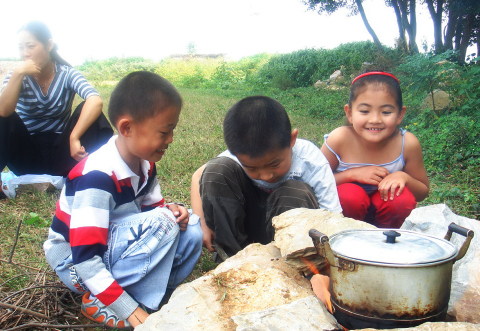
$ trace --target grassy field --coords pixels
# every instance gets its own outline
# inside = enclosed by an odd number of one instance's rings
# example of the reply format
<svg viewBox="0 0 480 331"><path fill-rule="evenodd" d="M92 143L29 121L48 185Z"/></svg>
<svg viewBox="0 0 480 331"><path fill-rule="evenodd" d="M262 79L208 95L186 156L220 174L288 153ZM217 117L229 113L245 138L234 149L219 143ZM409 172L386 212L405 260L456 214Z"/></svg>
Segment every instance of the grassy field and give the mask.
<svg viewBox="0 0 480 331"><path fill-rule="evenodd" d="M228 91L180 89L185 105L182 111L179 124L175 132L174 141L161 161L157 164L162 192L167 201L190 204L190 179L193 172L212 157L217 155L225 149L222 133L222 120L228 108L244 96L255 94L255 91ZM29 213L33 212L50 223L59 193L38 193L32 192L22 194L15 200L0 200L0 221L2 225L0 237L0 288L1 292L0 301L8 293L36 284L39 272L43 273L44 277L51 277L44 273L49 269L45 260L42 247L43 242L47 236L48 226L38 226L22 224L18 232L18 241L16 241L16 235L20 221L29 217ZM311 140L319 146L323 143L323 135L343 123L342 110L347 91L330 92L336 95L328 100L338 100L326 105L322 102L314 103L312 99L315 93L324 93L310 89L294 90L287 92L271 91L269 95L276 98L285 105L290 115L293 127L299 128L299 137ZM195 279L207 271L215 267L210 255L205 250L191 279ZM440 176L432 178L432 189L449 190L457 182ZM468 203L458 199L451 208L456 212L469 217L474 217L466 212ZM112 86L98 88L104 100L105 109L107 109ZM450 201L448 195L443 199L437 195L427 200L420 205ZM310 116L308 115L319 111L327 114L322 120L320 115ZM10 260L15 264L6 263ZM3 329L1 319L0 329Z"/></svg>

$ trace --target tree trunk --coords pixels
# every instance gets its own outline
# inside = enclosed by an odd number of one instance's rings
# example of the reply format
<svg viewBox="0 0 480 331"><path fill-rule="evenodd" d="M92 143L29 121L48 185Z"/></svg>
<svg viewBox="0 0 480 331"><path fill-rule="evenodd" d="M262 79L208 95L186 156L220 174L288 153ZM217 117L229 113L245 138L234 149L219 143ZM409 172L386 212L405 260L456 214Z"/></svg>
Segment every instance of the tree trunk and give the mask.
<svg viewBox="0 0 480 331"><path fill-rule="evenodd" d="M450 9L448 17L447 25L445 34L444 39L444 49L449 50L453 50L453 39L455 35L455 28L457 24L458 19L458 15L455 11Z"/></svg>
<svg viewBox="0 0 480 331"><path fill-rule="evenodd" d="M462 33L462 24L463 18L459 17L459 18L457 21L456 27L455 30L455 36L454 41L455 39L455 44L454 48L455 50L459 50L460 49L460 45Z"/></svg>
<svg viewBox="0 0 480 331"><path fill-rule="evenodd" d="M411 34L409 34L409 38L410 48L413 52L418 53L418 47L416 41L417 26L416 21L416 0L410 0L410 20Z"/></svg>
<svg viewBox="0 0 480 331"><path fill-rule="evenodd" d="M437 0L437 10L435 10L433 0L426 0L426 1L434 26L435 48L435 52L438 53L442 52L443 48L442 35L442 22L443 4L443 0Z"/></svg>
<svg viewBox="0 0 480 331"><path fill-rule="evenodd" d="M391 2L396 16L398 29L399 31L399 35L398 44L399 48L406 50L407 52L409 51L408 46L406 40L405 32L405 28L403 24L402 19L401 13L398 5L397 0L392 0Z"/></svg>
<svg viewBox="0 0 480 331"><path fill-rule="evenodd" d="M467 15L460 44L459 54L459 58L460 62L465 62L466 53L469 43L472 30L475 17L474 13L470 12Z"/></svg>
<svg viewBox="0 0 480 331"><path fill-rule="evenodd" d="M480 33L477 33L477 51L476 56L479 57L480 57Z"/></svg>
<svg viewBox="0 0 480 331"><path fill-rule="evenodd" d="M412 16L409 23L408 16L408 4L409 0L397 0L398 2L399 8L401 12L402 23L406 30L409 37L409 47L410 51L414 52L418 52L418 48L415 40L416 38L416 19L415 4L415 0L410 0L410 9L412 10L412 3L413 5L413 16ZM413 19L413 25L412 22L412 17Z"/></svg>
<svg viewBox="0 0 480 331"><path fill-rule="evenodd" d="M362 3L362 0L355 0L357 7L362 18L364 24L367 30L373 38L374 42L379 49L383 51L383 48L381 43L376 34L370 25L366 17Z"/></svg>

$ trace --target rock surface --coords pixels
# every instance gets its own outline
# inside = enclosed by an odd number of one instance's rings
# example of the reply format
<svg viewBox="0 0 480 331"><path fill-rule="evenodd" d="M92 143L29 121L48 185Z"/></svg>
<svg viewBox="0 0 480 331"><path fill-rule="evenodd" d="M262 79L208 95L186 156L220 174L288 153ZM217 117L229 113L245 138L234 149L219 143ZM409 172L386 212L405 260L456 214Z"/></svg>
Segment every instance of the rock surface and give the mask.
<svg viewBox="0 0 480 331"><path fill-rule="evenodd" d="M445 204L438 204L414 209L401 228L431 235L440 238L444 238L450 223L453 222L459 225L474 231L475 235L465 256L453 265L453 270L451 294L449 305L448 314L454 317L457 321L475 323L480 323L480 222L476 220L456 215ZM454 233L452 237L451 242L457 247L461 247L466 237Z"/></svg>
<svg viewBox="0 0 480 331"><path fill-rule="evenodd" d="M451 104L450 95L446 92L442 90L433 90L433 96L432 98L432 94L428 94L425 98L422 104L422 108L425 109L434 109L437 111L442 110L451 106Z"/></svg>
<svg viewBox="0 0 480 331"><path fill-rule="evenodd" d="M310 282L285 263L278 249L272 244L266 245L252 244L234 256L228 259L212 271L190 283L180 286L173 294L169 302L158 312L150 316L144 324L135 329L138 330L236 330L236 325L230 317L247 313L264 311L274 307L285 305L313 295ZM329 325L332 316L324 315L314 317L325 320L324 325ZM335 330L336 324L331 324L327 330ZM324 305L317 300L317 306ZM322 308L316 307L316 313Z"/></svg>
<svg viewBox="0 0 480 331"><path fill-rule="evenodd" d="M275 239L274 243L278 248L288 264L299 271L308 273L309 269L304 259L316 265L318 270L322 269L326 264L325 260L317 254L312 241L308 234L309 230L313 228L329 236L340 231L350 229L369 229L377 227L370 224L349 218L345 218L343 215L322 209L313 210L313 209L298 208L286 212L278 216L273 218L272 223L275 230Z"/></svg>
<svg viewBox="0 0 480 331"><path fill-rule="evenodd" d="M231 317L238 326L235 331L256 331L279 330L286 330L288 325L288 330L316 331L320 330L325 331L343 330L343 328L338 324L333 316L329 314L324 305L314 296L310 296L285 305L274 307L264 311L259 311L247 313Z"/></svg>

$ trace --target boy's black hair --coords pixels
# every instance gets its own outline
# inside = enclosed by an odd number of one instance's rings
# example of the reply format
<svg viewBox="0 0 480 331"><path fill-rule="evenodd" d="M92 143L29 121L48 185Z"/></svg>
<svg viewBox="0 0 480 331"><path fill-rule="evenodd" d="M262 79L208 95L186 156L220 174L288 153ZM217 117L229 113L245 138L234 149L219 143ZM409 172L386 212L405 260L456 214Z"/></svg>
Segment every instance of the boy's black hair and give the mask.
<svg viewBox="0 0 480 331"><path fill-rule="evenodd" d="M136 122L141 122L146 119L151 118L166 108L172 106L181 109L183 103L180 94L170 82L157 74L146 71L137 71L129 74L122 79L116 86L111 95L108 108L108 114L111 122L115 127L119 118L124 115L128 115Z"/></svg>
<svg viewBox="0 0 480 331"><path fill-rule="evenodd" d="M278 149L282 149L290 147L291 135L291 124L284 107L277 101L265 96L253 96L242 99L230 108L225 117L223 124L223 129L224 139L228 149L233 155L242 154L254 158L262 157L266 153Z"/></svg>
<svg viewBox="0 0 480 331"><path fill-rule="evenodd" d="M29 32L40 42L46 47L50 39L52 39L52 35L50 30L44 22L38 21L30 21L22 26L17 32L25 31ZM52 60L58 63L71 67L72 66L57 53L58 47L55 42L52 49L50 52L50 56Z"/></svg>
<svg viewBox="0 0 480 331"><path fill-rule="evenodd" d="M403 105L402 94L400 87L400 85L397 80L391 77L385 75L377 74L372 74L360 78L352 84L350 91L349 102L349 106L351 107L356 98L367 89L368 86L372 84L377 85L382 85L386 87L388 91L393 97L400 111ZM371 70L364 72L367 73L373 71Z"/></svg>

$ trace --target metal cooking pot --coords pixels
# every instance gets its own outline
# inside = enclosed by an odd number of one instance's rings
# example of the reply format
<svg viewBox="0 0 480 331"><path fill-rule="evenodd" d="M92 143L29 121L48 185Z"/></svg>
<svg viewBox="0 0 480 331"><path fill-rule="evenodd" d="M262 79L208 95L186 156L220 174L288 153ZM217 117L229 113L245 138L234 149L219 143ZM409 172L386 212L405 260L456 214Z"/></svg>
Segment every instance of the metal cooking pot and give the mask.
<svg viewBox="0 0 480 331"><path fill-rule="evenodd" d="M337 233L329 237L314 229L310 230L309 234L319 255L326 258L330 266L330 290L334 315L340 324L349 329L370 328L384 329L415 326L428 321L436 321L445 320L450 294L453 263L464 256L474 235L472 231L451 223L444 240L416 232L398 229L392 230L381 229L367 230L348 230ZM453 231L467 238L459 250L449 241Z"/></svg>

